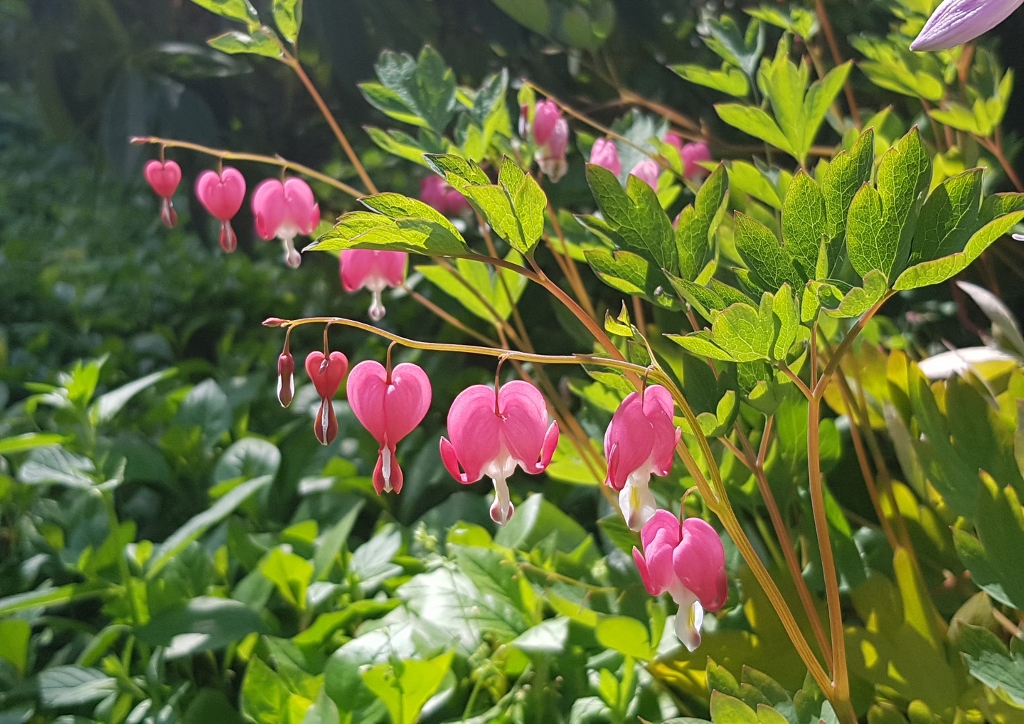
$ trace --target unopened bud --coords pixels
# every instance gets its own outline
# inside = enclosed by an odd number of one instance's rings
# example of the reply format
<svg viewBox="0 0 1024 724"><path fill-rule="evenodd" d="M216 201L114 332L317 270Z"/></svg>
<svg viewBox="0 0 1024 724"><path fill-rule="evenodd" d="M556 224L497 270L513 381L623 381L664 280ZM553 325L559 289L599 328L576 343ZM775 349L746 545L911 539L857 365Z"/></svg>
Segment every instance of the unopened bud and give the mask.
<svg viewBox="0 0 1024 724"><path fill-rule="evenodd" d="M262 323L263 326L270 327L278 327L283 325L286 322L280 318L274 317L270 317L265 319Z"/></svg>
<svg viewBox="0 0 1024 724"><path fill-rule="evenodd" d="M337 436L338 432L338 423L331 398L322 398L314 424L314 431L318 441L325 446L331 444Z"/></svg>
<svg viewBox="0 0 1024 724"><path fill-rule="evenodd" d="M278 372L277 393L280 404L284 407L288 407L294 396L294 361L292 355L288 352L284 352L279 356L278 365Z"/></svg>

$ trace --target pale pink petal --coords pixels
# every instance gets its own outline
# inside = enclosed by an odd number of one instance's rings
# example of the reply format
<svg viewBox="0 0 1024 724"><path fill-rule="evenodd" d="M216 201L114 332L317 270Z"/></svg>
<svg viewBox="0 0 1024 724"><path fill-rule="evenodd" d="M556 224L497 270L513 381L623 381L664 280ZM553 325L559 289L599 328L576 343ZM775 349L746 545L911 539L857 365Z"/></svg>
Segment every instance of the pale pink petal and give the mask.
<svg viewBox="0 0 1024 724"><path fill-rule="evenodd" d="M448 415L447 424L453 450L458 461L465 471L468 482L474 482L480 479L483 469L498 456L501 448L501 430L502 422L495 412L495 395L492 389L483 385L474 385L461 392L453 402Z"/></svg>
<svg viewBox="0 0 1024 724"><path fill-rule="evenodd" d="M639 393L633 392L625 398L614 414L606 432L604 444L608 468L606 483L617 490L622 490L628 477L645 463L651 455L654 438L650 423L645 415Z"/></svg>
<svg viewBox="0 0 1024 724"><path fill-rule="evenodd" d="M660 168L654 160L650 159L644 159L636 164L629 174L640 179L649 185L652 189L656 189L659 175L660 175Z"/></svg>
<svg viewBox="0 0 1024 724"><path fill-rule="evenodd" d="M304 180L297 178L288 178L283 186L285 201L287 208L286 221L291 221L298 229L300 233L307 235L312 232L319 220L319 209L309 185Z"/></svg>
<svg viewBox="0 0 1024 724"><path fill-rule="evenodd" d="M346 383L346 395L353 413L360 422L380 444L385 444L387 431L385 407L384 403L387 390L386 377L386 368L375 360L364 360L353 367ZM397 439L390 442L397 443Z"/></svg>
<svg viewBox="0 0 1024 724"><path fill-rule="evenodd" d="M561 112L555 103L549 100L540 100L536 105L532 129L533 130L534 142L538 145L543 145L547 143L554 130L556 125L561 118Z"/></svg>
<svg viewBox="0 0 1024 724"><path fill-rule="evenodd" d="M704 608L713 611L720 609L725 604L728 594L728 585L725 567L725 556L723 544L719 536L709 524L698 518L687 518L683 523L682 541L675 549L673 556L673 568L680 581L697 597Z"/></svg>
<svg viewBox="0 0 1024 724"><path fill-rule="evenodd" d="M568 145L569 135L569 129L567 121L563 118L559 118L555 124L547 141L548 157L554 159L564 159Z"/></svg>
<svg viewBox="0 0 1024 724"><path fill-rule="evenodd" d="M255 218L258 233L264 239L269 240L275 237L279 228L286 219L287 209L283 184L278 179L266 179L257 186L252 197L252 208Z"/></svg>
<svg viewBox="0 0 1024 724"><path fill-rule="evenodd" d="M972 40L998 25L1022 4L1022 0L944 0L931 16L918 36L909 47L916 51L931 51L948 49Z"/></svg>

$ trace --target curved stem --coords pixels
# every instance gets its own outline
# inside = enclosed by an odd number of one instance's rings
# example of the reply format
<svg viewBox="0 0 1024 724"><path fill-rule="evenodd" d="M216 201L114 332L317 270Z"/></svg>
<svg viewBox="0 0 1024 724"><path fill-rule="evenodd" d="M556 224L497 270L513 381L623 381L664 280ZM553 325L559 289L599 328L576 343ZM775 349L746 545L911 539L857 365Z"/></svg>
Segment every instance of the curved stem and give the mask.
<svg viewBox="0 0 1024 724"><path fill-rule="evenodd" d="M284 61L296 74L311 96L352 164L364 185L370 194L376 194L378 191L336 120L313 83L302 67L298 59L290 54L286 54Z"/></svg>
<svg viewBox="0 0 1024 724"><path fill-rule="evenodd" d="M162 148L181 148L212 156L222 160L247 161L272 165L291 170L295 172L329 185L357 199L365 195L351 186L302 164L287 160L279 156L273 156L224 150L189 142L152 136L132 137L129 141L135 145L151 144L158 145Z"/></svg>

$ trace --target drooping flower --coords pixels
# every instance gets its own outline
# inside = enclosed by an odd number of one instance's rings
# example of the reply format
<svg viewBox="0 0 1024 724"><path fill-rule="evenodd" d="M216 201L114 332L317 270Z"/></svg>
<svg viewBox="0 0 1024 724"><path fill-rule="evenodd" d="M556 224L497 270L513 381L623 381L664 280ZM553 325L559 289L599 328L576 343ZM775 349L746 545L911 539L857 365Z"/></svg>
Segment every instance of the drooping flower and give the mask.
<svg viewBox="0 0 1024 724"><path fill-rule="evenodd" d="M305 368L321 399L314 425L314 432L319 442L324 445L328 445L337 437L338 425L333 405L333 399L348 369L348 359L341 351L335 351L326 356L321 351L313 351L306 357Z"/></svg>
<svg viewBox="0 0 1024 724"><path fill-rule="evenodd" d="M294 247L294 237L300 234L310 235L320 220L319 207L308 184L300 178L289 178L283 183L276 179L266 179L257 186L252 199L252 206L256 221L257 231L262 238L268 240L276 237L281 240L285 251L285 263L296 269L301 263L301 255Z"/></svg>
<svg viewBox="0 0 1024 724"><path fill-rule="evenodd" d="M386 311L382 302L382 293L385 288L401 286L405 278L408 254L404 252L351 249L342 251L340 255L340 276L344 291L352 293L364 288L371 292L372 298L369 314L374 321L380 321L385 315Z"/></svg>
<svg viewBox="0 0 1024 724"><path fill-rule="evenodd" d="M173 206L172 198L180 182L182 175L180 166L173 160L162 161L153 159L146 163L144 169L145 178L155 193L162 198L160 216L163 224L169 228L174 227L177 221L177 214Z"/></svg>
<svg viewBox="0 0 1024 724"><path fill-rule="evenodd" d="M436 175L431 175L420 180L420 200L427 204L445 216L460 216L470 210L470 204L463 194L456 190L442 178Z"/></svg>
<svg viewBox="0 0 1024 724"><path fill-rule="evenodd" d="M932 51L948 49L970 41L990 30L1007 18L1024 0L944 0L929 18L921 32L910 46L911 50L920 51Z"/></svg>
<svg viewBox="0 0 1024 724"><path fill-rule="evenodd" d="M562 112L552 100L541 100L536 103L532 128L534 141L539 147L547 144L558 123L562 118Z"/></svg>
<svg viewBox="0 0 1024 724"><path fill-rule="evenodd" d="M595 140L592 148L590 158L590 163L606 169L618 178L621 174L622 166L617 147L614 141L604 138L599 138Z"/></svg>
<svg viewBox="0 0 1024 724"><path fill-rule="evenodd" d="M557 183L568 171L568 165L566 157L569 135L569 129L567 121L563 118L558 118L544 144L538 147L535 158L541 171L553 182Z"/></svg>
<svg viewBox="0 0 1024 724"><path fill-rule="evenodd" d="M484 385L472 385L457 396L448 412L447 425L451 441L442 437L440 443L442 462L453 477L463 484L471 484L486 476L492 479L495 490L495 498L490 510L491 518L500 525L507 524L514 512L506 482L517 466L530 474L538 474L546 469L557 445L559 434L557 423L553 422L548 427L548 415L543 395L532 384L518 380L507 383L496 390Z"/></svg>
<svg viewBox="0 0 1024 724"><path fill-rule="evenodd" d="M294 360L291 354L287 349L286 343L286 350L279 356L278 365L277 396L282 407L288 407L294 396Z"/></svg>
<svg viewBox="0 0 1024 724"><path fill-rule="evenodd" d="M699 180L708 174L707 170L700 165L701 163L713 160L708 144L704 142L688 143L682 147L681 154L684 170L684 177L693 180Z"/></svg>
<svg viewBox="0 0 1024 724"><path fill-rule="evenodd" d="M658 178L661 170L657 163L651 159L644 159L637 163L628 174L635 176L646 183L653 189L657 189Z"/></svg>
<svg viewBox="0 0 1024 724"><path fill-rule="evenodd" d="M428 410L432 394L430 382L422 368L412 363L401 363L390 371L376 361L367 360L357 364L349 375L346 385L347 397L353 412L362 425L370 432L380 445L378 459L372 476L376 493L389 492L401 493L404 477L396 457L396 445L418 426Z"/></svg>
<svg viewBox="0 0 1024 724"><path fill-rule="evenodd" d="M715 530L701 518L688 518L682 522L668 511L658 510L644 526L641 532L643 551L633 548L633 557L647 591L654 597L667 591L679 607L675 620L675 630L680 641L692 652L699 646L701 638L700 631L705 610L716 611L724 605L728 596L728 585L723 544Z"/></svg>
<svg viewBox="0 0 1024 724"><path fill-rule="evenodd" d="M197 179L195 188L196 196L210 214L221 221L219 240L221 248L229 254L237 248L237 238L229 221L238 213L244 199L246 187L244 176L234 167L224 167L218 172L207 170L201 173Z"/></svg>
<svg viewBox="0 0 1024 724"><path fill-rule="evenodd" d="M656 504L649 486L651 474L666 476L671 470L675 448L682 432L673 425L674 402L668 390L661 386L653 385L645 388L643 393L633 392L625 398L614 414L605 434L604 446L608 469L605 483L619 492L619 504L626 522L631 529L638 530L655 514Z"/></svg>

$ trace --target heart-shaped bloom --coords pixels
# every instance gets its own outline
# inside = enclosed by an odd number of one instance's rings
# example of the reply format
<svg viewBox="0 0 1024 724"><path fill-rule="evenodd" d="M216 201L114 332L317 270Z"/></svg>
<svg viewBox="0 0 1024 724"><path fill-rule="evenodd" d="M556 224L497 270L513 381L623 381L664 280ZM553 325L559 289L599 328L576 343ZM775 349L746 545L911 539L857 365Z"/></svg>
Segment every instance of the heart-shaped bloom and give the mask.
<svg viewBox="0 0 1024 724"><path fill-rule="evenodd" d="M635 392L626 397L615 412L607 429L604 441L605 454L608 465L606 484L619 492L619 503L626 523L632 530L639 530L654 515L656 508L654 497L649 488L651 474L666 476L671 470L675 448L680 439L681 431L673 425L674 402L668 390L661 386L653 385L645 388L643 394Z"/></svg>
<svg viewBox="0 0 1024 724"><path fill-rule="evenodd" d="M300 234L310 235L320 220L320 212L311 190L306 182L298 178L289 178L283 183L276 179L266 179L257 186L252 199L252 206L255 217L257 231L262 238L268 240L275 238L281 239L285 252L285 261L290 267L297 268L301 263L301 255L294 247L294 237Z"/></svg>
<svg viewBox="0 0 1024 724"><path fill-rule="evenodd" d="M230 222L240 209L244 199L246 188L244 177L238 170L232 167L224 167L218 172L207 170L201 173L197 179L195 189L197 198L210 214L221 221L221 227L219 241L221 248L228 253L233 252L237 246L237 239Z"/></svg>
<svg viewBox="0 0 1024 724"><path fill-rule="evenodd" d="M546 138L546 143L539 146L535 154L535 158L540 169L552 182L556 183L566 174L568 167L566 157L569 135L569 129L567 121L563 118L558 118L551 131Z"/></svg>
<svg viewBox="0 0 1024 724"><path fill-rule="evenodd" d="M340 351L335 351L326 356L321 352L315 350L306 357L305 368L321 399L314 424L314 431L319 442L324 445L329 445L337 437L338 425L333 405L333 399L348 369L348 358Z"/></svg>
<svg viewBox="0 0 1024 724"><path fill-rule="evenodd" d="M633 557L647 591L654 597L667 591L679 607L675 620L676 635L691 653L700 645L700 632L704 610L716 611L725 604L728 594L724 547L719 536L709 524L698 518L688 518L682 522L668 511L658 510L641 531L643 553L634 547Z"/></svg>
<svg viewBox="0 0 1024 724"><path fill-rule="evenodd" d="M353 249L342 251L340 255L340 275L343 288L347 292L354 292L364 288L371 292L372 298L369 314L374 321L379 321L384 317L386 311L382 302L382 293L385 288L401 286L405 278L408 254L404 252Z"/></svg>
<svg viewBox="0 0 1024 724"><path fill-rule="evenodd" d="M910 48L916 51L932 51L948 49L972 40L998 25L1020 6L1024 0L944 0L930 17Z"/></svg>
<svg viewBox="0 0 1024 724"><path fill-rule="evenodd" d="M377 361L367 360L357 364L349 375L346 385L348 401L357 419L370 432L380 445L378 459L372 476L376 493L389 492L401 493L404 476L395 456L397 443L418 426L428 410L432 394L430 382L422 368L412 363L402 363L389 371Z"/></svg>
<svg viewBox="0 0 1024 724"><path fill-rule="evenodd" d="M616 144L612 140L604 138L597 138L591 150L590 163L606 169L617 177L621 174L622 166Z"/></svg>
<svg viewBox="0 0 1024 724"><path fill-rule="evenodd" d="M427 204L445 216L460 216L471 209L468 201L463 194L456 190L442 178L436 175L431 175L420 180L420 200Z"/></svg>
<svg viewBox="0 0 1024 724"><path fill-rule="evenodd" d="M635 176L646 183L653 189L657 189L658 178L661 170L657 163L651 159L644 159L635 165L629 174Z"/></svg>
<svg viewBox="0 0 1024 724"><path fill-rule="evenodd" d="M174 160L162 161L153 159L146 163L144 169L145 178L155 193L162 199L161 206L161 219L165 226L171 228L176 224L177 214L173 207L172 198L181 180L182 174L180 166Z"/></svg>
<svg viewBox="0 0 1024 724"><path fill-rule="evenodd" d="M504 525L511 519L515 509L510 500L507 480L518 466L531 475L543 472L550 462L558 442L559 432L557 423L553 422L548 427L548 415L543 395L532 384L518 380L507 383L496 390L484 385L472 385L457 396L448 412L447 425L451 441L442 437L440 443L442 462L455 479L464 484L474 483L486 475L492 479L495 490L495 499L490 510L491 517L497 524Z"/></svg>

